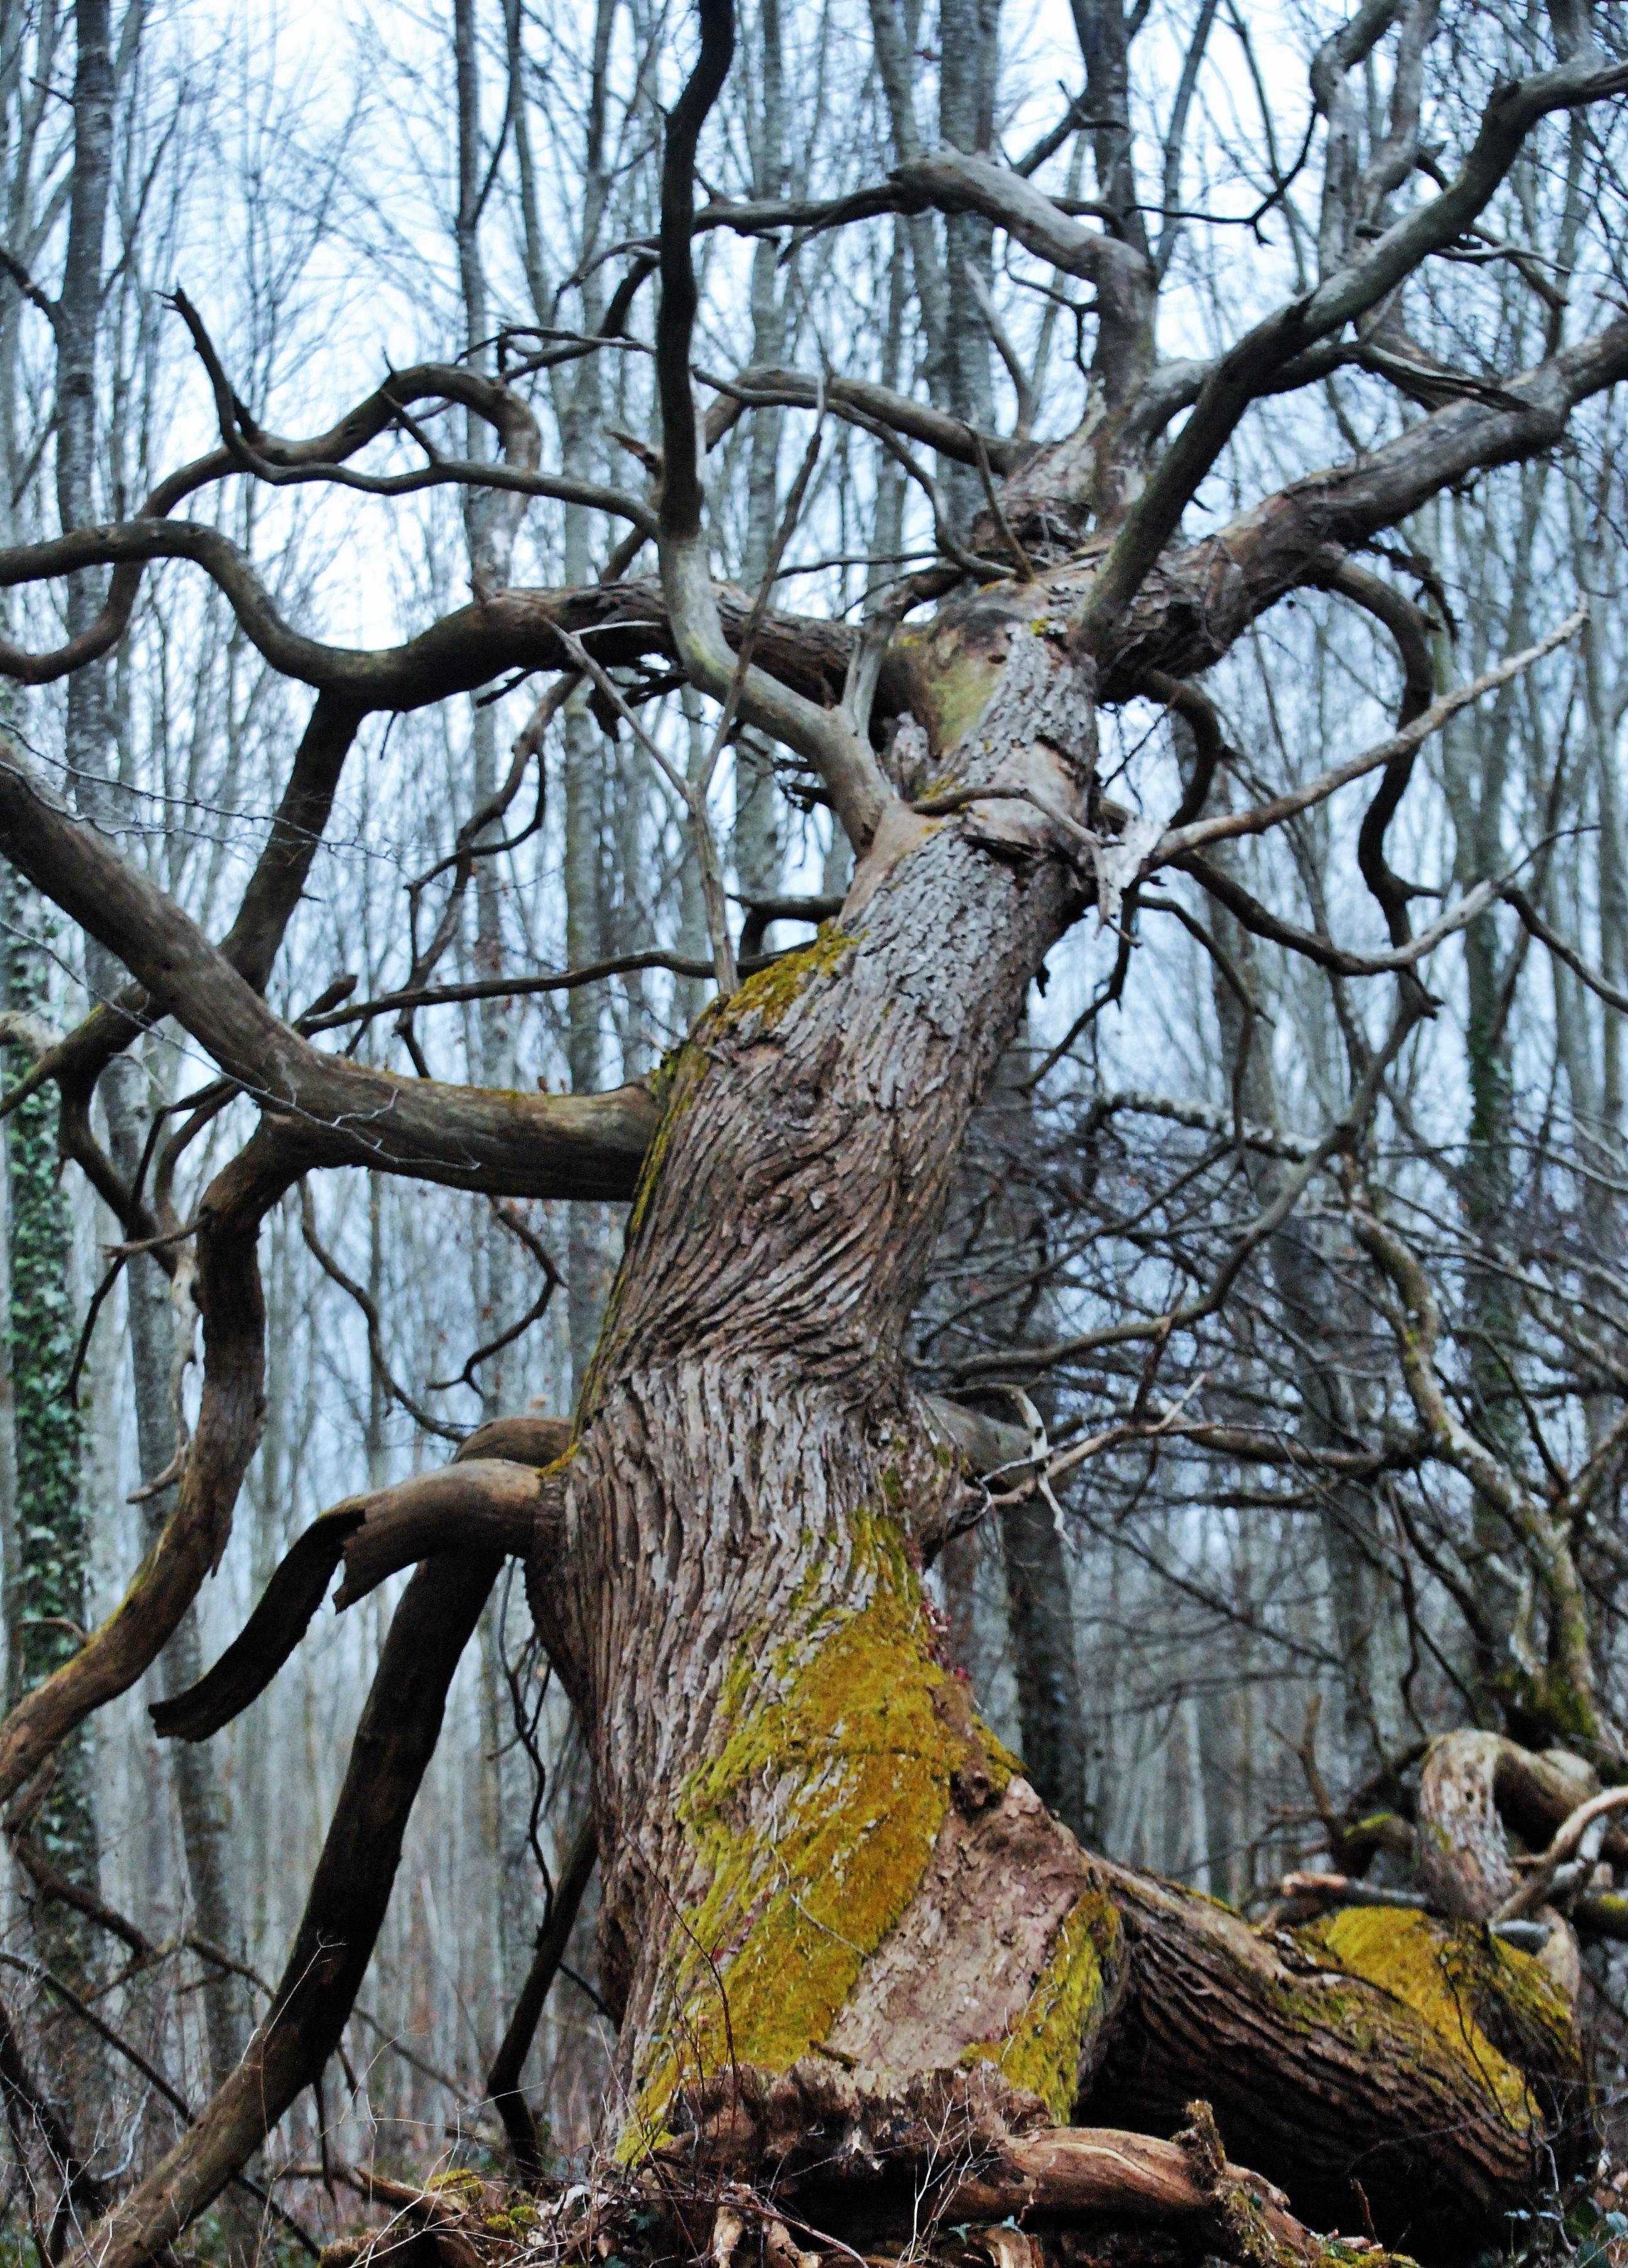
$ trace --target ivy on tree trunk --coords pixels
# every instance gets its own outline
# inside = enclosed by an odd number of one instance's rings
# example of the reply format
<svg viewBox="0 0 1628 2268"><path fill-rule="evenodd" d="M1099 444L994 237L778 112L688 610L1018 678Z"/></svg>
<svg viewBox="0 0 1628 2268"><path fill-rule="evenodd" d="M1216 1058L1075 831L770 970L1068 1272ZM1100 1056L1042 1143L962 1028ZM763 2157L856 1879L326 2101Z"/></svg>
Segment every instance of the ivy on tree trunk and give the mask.
<svg viewBox="0 0 1628 2268"><path fill-rule="evenodd" d="M77 1650L87 1609L88 1530L81 1484L82 1420L68 1384L77 1336L71 1283L71 1229L68 1204L58 1178L55 1095L45 1088L26 1098L6 1120L10 1306L8 1328L14 1401L16 1506L15 1588L8 1613L10 1703L33 1689ZM65 1742L31 1825L36 1840L68 1880L93 1889L99 1869L88 1737L81 1731ZM15 897L4 946L5 998L14 1010L38 1016L46 1009L49 931L35 904ZM51 1965L83 1974L91 1962L88 1926L59 1905L52 1908L43 1948ZM13 1079L28 1066L18 1049L5 1050Z"/></svg>

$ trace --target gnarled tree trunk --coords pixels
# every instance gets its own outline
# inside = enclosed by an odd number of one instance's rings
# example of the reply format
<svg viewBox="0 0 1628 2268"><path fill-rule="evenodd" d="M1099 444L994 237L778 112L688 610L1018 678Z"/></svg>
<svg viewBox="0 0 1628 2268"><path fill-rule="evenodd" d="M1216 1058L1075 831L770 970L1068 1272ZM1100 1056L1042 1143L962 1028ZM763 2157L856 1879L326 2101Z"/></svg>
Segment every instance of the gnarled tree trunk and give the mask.
<svg viewBox="0 0 1628 2268"><path fill-rule="evenodd" d="M1152 863L1186 870L1224 905L1252 904L1206 857L1203 777L1145 859L1096 792L1094 702L1173 695L1289 591L1328 584L1347 555L1467 475L1559 444L1573 410L1628 372L1628 326L1616 321L1499 383L1449 383L1431 416L1182 545L1181 519L1253 402L1329 375L1426 259L1462 243L1543 118L1623 92L1628 69L1555 9L1556 66L1497 86L1462 167L1436 197L1387 210L1416 170L1425 0L1406 11L1387 139L1354 168L1355 70L1397 10L1367 7L1318 50L1313 94L1330 129L1321 276L1206 363L1155 361L1155 311L1170 235L1150 247L1137 190L1122 13L1078 6L1101 231L976 151L993 137L950 103L945 150L919 150L903 19L883 0L870 10L901 164L863 208L909 219L933 357L948 367L954 313L923 207L942 210L958 256L990 224L1092 291L1091 413L1075 432L1028 452L866 383L768 372L735 405L835 407L977 473L991 509L964 542L932 498L946 559L849 631L714 587L694 387L697 139L733 51L729 0L701 0L700 55L665 129L654 374L662 446L659 504L544 472L535 421L507 385L464 367L398 373L331 435L292 443L250 423L180 298L216 385L225 446L112 529L83 528L0 563L14 579L115 567L103 615L54 655L0 649L18 681L44 682L104 653L124 630L144 563L171 556L203 565L272 666L321 690L265 857L221 949L0 753L0 847L132 974L138 989L54 1053L106 1063L136 1010L172 1015L262 1109L260 1130L203 1196L197 1225L204 1396L174 1515L118 1615L8 1721L0 1782L18 1790L88 1712L151 1664L220 1550L262 1414L262 1332L253 1234L269 1204L313 1168L356 1165L496 1196L620 1201L639 1167L627 1251L567 1453L485 1427L457 1467L343 1507L298 1543L227 1661L161 1712L161 1728L202 1737L276 1672L343 1555L349 1599L421 1557L387 1646L296 1948L268 2020L208 2111L81 2250L106 2268L136 2268L180 2233L331 2055L368 1956L455 1663L503 1554L528 1552L532 1609L590 1740L602 1878L601 1972L621 2020L626 2159L761 2173L846 2244L954 2219L1173 2213L1207 2251L1257 2268L1314 2249L1258 2183L1225 2177L1220 2145L1286 2186L1299 2212L1449 2251L1484 2245L1549 2156L1579 2070L1565 1980L1486 1927L1502 1911L1502 1751L1426 1774L1436 1816L1466 1822L1474 1863L1433 1870L1448 1913L1355 1906L1299 1933L1252 1930L1221 1905L1095 1859L1050 1815L947 1665L922 1574L935 1549L985 1503L960 1447L976 1427L913 1390L901 1351L971 1113L1013 1036L1031 976L1082 906ZM648 1091L529 1096L404 1079L326 1052L271 1012L262 990L360 718L469 693L512 668L578 671L618 716L634 712L609 672L655 654L701 699L810 765L861 863L835 926L740 986L698 775L685 780L720 999ZM477 594L418 637L374 653L328 645L287 624L247 557L205 522L166 516L205 477L324 475L426 398L471 408L504 438L504 465L425 468L615 514L659 548L659 579ZM1460 1423L1432 1365L1438 1325L1429 1282L1376 1213L1352 1209L1354 1232L1396 1296L1405 1382L1432 1444L1554 1561L1555 1625L1580 1693L1591 1666L1565 1521L1519 1488ZM1253 814L1263 830L1412 753L1427 729L1553 645L1565 627L1383 744ZM1355 1138L1416 1000L1306 1169ZM1257 908L1249 918L1335 967L1405 967L1344 954ZM608 331L624 320L640 268L605 306ZM927 597L987 585L905 629Z"/></svg>
<svg viewBox="0 0 1628 2268"><path fill-rule="evenodd" d="M1213 2101L1225 2141L1322 2223L1360 2220L1353 2175L1386 2232L1484 2236L1529 2176L1556 2083L1573 2073L1569 2008L1532 1958L1417 1915L1360 1913L1275 1942L1208 1901L1103 1866L1050 1816L947 1669L921 1567L977 1494L904 1375L900 1347L970 1111L1016 1025L1030 976L1079 902L1064 828L1015 791L1083 827L1092 797L1093 689L1089 666L1067 654L1033 587L984 594L943 619L912 660L934 784L986 794L941 820L893 811L832 927L711 1011L663 1073L666 1115L634 1205L626 1257L564 1474L564 1530L533 1563L532 1606L590 1733L603 1866L602 1974L621 2016L626 2154L690 2146L733 2162L777 2157L821 2196L870 2180L882 2133L921 2157L1074 2115L1172 2130L1193 2095Z"/></svg>

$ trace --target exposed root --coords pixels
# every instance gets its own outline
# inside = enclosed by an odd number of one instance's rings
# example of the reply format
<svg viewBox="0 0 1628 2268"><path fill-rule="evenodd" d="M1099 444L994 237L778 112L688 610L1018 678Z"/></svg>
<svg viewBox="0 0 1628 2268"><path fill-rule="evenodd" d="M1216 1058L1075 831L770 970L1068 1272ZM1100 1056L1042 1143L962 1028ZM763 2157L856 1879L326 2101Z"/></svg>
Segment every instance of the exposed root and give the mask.
<svg viewBox="0 0 1628 2268"><path fill-rule="evenodd" d="M939 2102L892 2100L898 2124L888 2156L875 2160L889 2105L872 2096L862 2110L868 2182L843 2196L761 2166L754 2181L726 2174L714 2159L726 2128L739 2139L764 2137L793 2098L809 2100L795 2083L767 2088L741 2073L737 2118L715 2102L707 2127L631 2170L601 2167L591 2181L540 2183L528 2191L501 2191L471 2173L449 2173L419 2187L343 2168L340 2176L388 2216L382 2226L329 2246L323 2268L368 2268L408 2250L415 2268L592 2268L611 2257L640 2268L1382 2268L1387 2257L1370 2239L1320 2239L1293 2220L1275 2190L1227 2161L1209 2106L1195 2102L1190 2127L1172 2141L1107 2130L1051 2130L1022 2135L1003 2126L990 2088L939 2089Z"/></svg>
<svg viewBox="0 0 1628 2268"><path fill-rule="evenodd" d="M1208 2104L1190 2105L1190 2127L1171 2140L1108 2128L1053 2127L1039 2099L1013 2087L988 2065L929 2075L852 2074L811 2057L780 2076L748 2069L719 2075L676 2099L670 2116L681 2131L651 2162L689 2183L710 2173L717 2181L744 2175L822 2228L871 2254L901 2238L920 2243L925 2233L1010 2222L1054 2232L1124 2226L1159 2230L1182 2245L1244 2268L1284 2268L1318 2258L1322 2242L1295 2220L1281 2191L1227 2159Z"/></svg>

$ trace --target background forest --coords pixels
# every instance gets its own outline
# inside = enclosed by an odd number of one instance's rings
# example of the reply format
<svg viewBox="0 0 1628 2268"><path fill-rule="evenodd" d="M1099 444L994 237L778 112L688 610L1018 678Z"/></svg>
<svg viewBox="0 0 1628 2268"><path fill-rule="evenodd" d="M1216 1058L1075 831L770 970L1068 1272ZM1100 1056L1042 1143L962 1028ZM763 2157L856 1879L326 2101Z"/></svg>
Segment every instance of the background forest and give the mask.
<svg viewBox="0 0 1628 2268"><path fill-rule="evenodd" d="M957 1660L1052 1808L1096 1848L1261 1913L1294 1871L1353 1864L1355 1822L1394 1814L1426 1742L1556 1676L1562 1590L1621 1717L1628 1304L1624 405L1619 389L1584 405L1564 446L1448 494L1350 583L1278 608L1210 675L1226 762L1212 806L1258 802L1370 744L1581 606L1577 632L1421 750L1382 846L1365 829L1368 784L1223 846L1204 890L1177 872L1080 923L1032 998L1026 1029L983 1114L914 1337L922 1382L973 1395L1069 1453L1045 1494L1011 1492L932 1579ZM549 458L583 480L640 490L652 475L650 306L615 291L655 223L661 120L681 82L673 12L651 0L454 0L326 8L128 0L105 26L111 138L88 172L70 92L94 1L0 0L0 546L122 516L218 431L200 333L252 416L278 432L319 431L391 368L455 358L523 380ZM269 1311L267 1427L233 1541L158 1670L102 1712L14 1823L0 1879L0 1999L77 2102L99 2160L145 2161L236 2057L297 1921L397 1584L321 1619L284 1675L240 1721L201 1748L160 1748L146 1715L231 1636L292 1538L346 1495L436 1463L499 1413L569 1413L598 1333L622 1209L479 1198L365 1174L313 1177L276 1209L262 1240ZM492 1086L596 1092L651 1072L711 996L704 880L678 788L707 797L744 956L834 910L849 857L808 779L744 732L718 762L689 689L635 672L623 686L669 772L598 695L540 681L370 720L270 987L366 1060ZM730 392L715 407L708 488L721 572L857 618L985 508L975 469L944 464L930 498L864 423L829 418L821 372L882 383L995 435L1064 434L1087 408L1085 293L971 214L700 239L703 372L803 374L740 418ZM196 1379L184 1240L163 1256L122 1247L93 1162L104 1151L181 1227L247 1110L173 1025L124 1058L77 1128L45 1086L5 1116L0 1519L9 1694L39 1680L120 1597L163 1520ZM439 2163L496 2134L487 2075L582 1820L585 1768L514 1582L497 1592L457 1687L341 2070L291 2115L269 2156ZM836 197L937 142L997 148L1058 198L1089 198L1074 14L1063 0L747 0L704 191L717 199ZM180 562L151 568L130 637L68 686L5 691L5 725L213 936L235 906L305 718L213 587ZM1338 15L1321 0L1139 0L1132 108L1167 353L1214 350L1316 268L1309 61ZM578 583L606 571L615 536L575 504L442 486L385 500L339 487L217 486L191 512L254 549L285 613L377 644L495 582ZM1429 265L1410 303L1412 339L1494 386L1622 307L1621 122L1562 113L1533 136L1475 240ZM1300 466L1361 453L1433 401L1431 367L1386 371L1384 341L1235 438L1199 500L1223 519ZM123 973L9 875L0 913L7 1086ZM562 2156L581 2150L608 2086L610 2026L596 1993L589 1886L526 2079ZM1433 98L1475 114L1499 73L1526 67L1537 18L1502 0L1455 18ZM1104 721L1156 822L1209 725L1139 700ZM1411 895L1450 932L1418 966L1430 998L1392 1048L1389 912ZM7 590L0 632L34 648L82 627L98 598L63 585ZM347 999L477 986L501 969L556 982L346 1022ZM1409 1366L1408 1270L1429 1285L1440 1322L1428 1380ZM1602 2025L1618 1989L1609 1945L1588 1955ZM303 2175L277 2192L313 2224L328 2210ZM1359 1217L1381 1194L1392 1244L1380 1250Z"/></svg>

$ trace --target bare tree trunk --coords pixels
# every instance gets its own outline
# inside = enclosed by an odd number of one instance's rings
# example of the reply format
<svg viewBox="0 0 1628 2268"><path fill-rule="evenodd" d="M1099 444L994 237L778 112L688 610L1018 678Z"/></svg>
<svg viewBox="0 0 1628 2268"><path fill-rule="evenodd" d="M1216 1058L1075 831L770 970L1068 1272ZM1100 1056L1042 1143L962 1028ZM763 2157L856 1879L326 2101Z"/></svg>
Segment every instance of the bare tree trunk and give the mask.
<svg viewBox="0 0 1628 2268"><path fill-rule="evenodd" d="M127 1304L141 1481L149 1488L175 1464L178 1443L175 1315L167 1278L151 1255L141 1255L126 1263ZM239 1931L229 1870L230 1829L215 1759L207 1749L187 1744L171 1750L171 1769L192 1904L192 1926L199 1936L232 1958L241 1957ZM228 1970L206 1965L203 1995L212 2086L220 2087L236 2066L247 2037L248 2016L242 1981ZM128 1057L112 1067L104 1082L114 1162L128 1178L139 1160L143 1113L129 1088L142 1080L138 1062ZM195 1683L203 1667L195 1609L187 1613L162 1659L158 1683L165 1697ZM158 1540L173 1506L173 1484L147 1496L143 1506L144 1542L149 1549Z"/></svg>
<svg viewBox="0 0 1628 2268"><path fill-rule="evenodd" d="M1527 1462L1527 1436L1500 1348L1518 1328L1518 1304L1499 1260L1515 1200L1514 1086L1506 985L1511 973L1500 948L1497 921L1488 914L1468 926L1464 945L1467 1004L1465 1049L1469 1107L1461 1200L1473 1258L1465 1285L1476 1326L1468 1341L1468 1366L1477 1428L1517 1473ZM1512 1538L1497 1506L1477 1493L1469 1568L1478 1609L1472 1675L1484 1724L1506 1721L1543 1742L1558 1734L1590 1734L1561 1678L1550 1682L1543 1632L1534 1627L1538 1603L1513 1572ZM1504 811L1514 748L1514 699L1505 687L1488 715L1454 720L1442 737L1442 779L1454 823L1456 873L1495 872L1503 855ZM1517 638L1532 618L1529 565L1547 468L1538 464L1522 468L1516 578L1509 593L1489 588L1493 562L1483 561L1483 603L1475 609L1473 636L1485 651L1497 632Z"/></svg>
<svg viewBox="0 0 1628 2268"><path fill-rule="evenodd" d="M518 1986L524 1906L527 1901L527 1854L510 1825L514 1770L505 1726L501 1670L502 1637L495 1609L489 1603L480 1624L480 1703L479 1818L495 1895L496 1931L483 1952L483 1986L477 2006L509 2005ZM490 370L489 297L480 237L483 189L490 185L482 132L475 0L458 0L454 11L454 54L458 100L460 198L457 232L468 357L476 370ZM512 496L468 493L465 514L472 584L476 591L496 591L509 583L521 505ZM492 1208L478 1208L474 1243L475 1315L481 1341L497 1340L512 1318L515 1271L512 1244ZM475 913L474 967L477 977L496 977L504 965L502 881L494 856L479 856L472 881ZM477 1007L479 1073L483 1085L500 1089L513 1086L512 1017L506 1004L494 998ZM489 702L472 705L470 780L474 809L490 806L499 785L496 711ZM506 1406L505 1349L499 1349L480 1366L482 1422L495 1418ZM470 454L490 449L490 435L473 412L466 420ZM486 830L485 845L502 838L501 819Z"/></svg>
<svg viewBox="0 0 1628 2268"><path fill-rule="evenodd" d="M1396 1728L1397 1711L1389 1690L1397 1608L1384 1578L1384 1556L1371 1494L1349 1482L1330 1477L1319 1491L1318 1520L1328 1579L1331 1642L1341 1665L1339 1697L1344 1770L1353 1785L1378 1765ZM1356 1336L1344 1289L1314 1231L1292 1215L1271 1236L1268 1248L1273 1281L1291 1324L1297 1357L1297 1395L1300 1427L1308 1448L1346 1447L1362 1437L1364 1418L1348 1351ZM1213 971L1212 993L1222 1042L1222 1069L1247 1124L1278 1130L1282 1115L1269 1036L1258 1021L1263 973L1254 939L1226 909L1216 908L1215 929L1228 961L1252 998L1249 1012L1225 976ZM1246 1152L1248 1170L1259 1201L1269 1204L1283 1180L1282 1165ZM1231 867L1223 844L1218 864Z"/></svg>
<svg viewBox="0 0 1628 2268"><path fill-rule="evenodd" d="M1047 1227L1037 1200L1035 1106L1021 1082L1032 1058L1026 1019L974 1126L967 1162L942 1241L946 1255L962 1264L950 1271L951 1309L971 1281L982 1285L980 1322L1003 1345L1015 1349L1056 1339L1062 1327L1042 1278L1031 1280L1047 1262ZM1027 1776L1050 1809L1078 1836L1086 1834L1084 1708L1078 1661L1070 1556L1057 1509L1044 1494L1007 1489L994 1531L1004 1579L1006 1639L1016 1697L1019 1742ZM970 1537L947 1555L946 1579L972 1582L980 1538ZM973 1600L950 1597L952 1619L969 1638L977 1621ZM1056 1423L1055 1399L1042 1382L1035 1387L1035 1404L1043 1423ZM998 1389L990 1412L1010 1420L1015 1413L1011 1396ZM969 1649L963 1644L956 1658L969 1668ZM995 1298L1004 1281L1013 1288Z"/></svg>
<svg viewBox="0 0 1628 2268"><path fill-rule="evenodd" d="M601 918L601 831L605 808L600 756L600 736L581 691L567 703L564 720L566 932L567 965L579 967L604 952ZM605 139L614 0L597 0L584 161L584 210L578 265L588 274L583 286L583 321L590 332L597 328L604 306L600 271L593 266L608 190ZM574 1395L581 1392L597 1338L606 1290L608 1226L602 1207L578 1203L570 1207L566 1269L566 1293ZM575 474L588 475L602 403L601 363L591 356L572 368L556 390L563 462ZM602 1083L601 1005L593 988L582 988L568 995L567 1060L573 1094L595 1093ZM594 522L591 513L568 505L564 514L564 569L570 581L590 581L595 571L593 553Z"/></svg>
<svg viewBox="0 0 1628 2268"><path fill-rule="evenodd" d="M599 777L599 733L580 696L566 703L564 723L564 757L566 959L571 968L592 962L600 954L600 832L603 805ZM591 1363L603 1305L605 1262L602 1209L578 1202L569 1207L566 1285L573 1397L579 1395ZM567 995L567 1064L573 1094L592 1094L601 1086L600 1004L593 987L582 987Z"/></svg>
<svg viewBox="0 0 1628 2268"><path fill-rule="evenodd" d="M895 159L905 163L922 156L923 144L914 93L914 53L922 11L919 0L869 0L875 55L888 107ZM908 234L917 304L919 311L930 392L935 399L943 400L948 377L947 348L948 316L946 271L935 237L933 218L928 212L913 213L902 225Z"/></svg>
<svg viewBox="0 0 1628 2268"><path fill-rule="evenodd" d="M1066 1547L1051 1506L1038 1492L1003 1509L999 1523L1026 1774L1054 1815L1079 1837L1087 1832L1084 1718L1075 1638L1072 1590Z"/></svg>
<svg viewBox="0 0 1628 2268"><path fill-rule="evenodd" d="M971 212L950 215L946 218L947 401L958 416L986 431L993 428L990 337L969 270L976 271L987 287L991 276L993 230L989 221ZM939 12L939 126L942 143L967 152L988 151L991 148L998 55L999 0L943 0ZM981 482L975 467L946 463L942 474L955 523L966 530L983 504Z"/></svg>
<svg viewBox="0 0 1628 2268"><path fill-rule="evenodd" d="M99 336L102 316L103 251L112 174L115 85L106 0L80 0L76 11L75 159L68 247L56 326L61 409L57 444L58 503L64 529L96 518ZM178 1443L175 1322L167 1279L154 1256L142 1254L130 1260L126 1282L141 1479L149 1487L174 1465ZM173 1756L173 1777L196 1931L235 1955L237 1932L226 1869L225 1807L211 1757L199 1750ZM106 665L96 663L72 676L68 688L65 755L78 804L107 827L122 820ZM128 1055L111 1065L101 1088L113 1163L128 1187L132 1185L145 1145L148 1118L140 1060ZM247 2032L242 1984L226 1970L211 1970L203 1993L212 2079L217 2086L235 2068ZM195 1682L202 1665L195 1613L188 1610L166 1653L159 1677L166 1695ZM127 980L116 957L87 939L85 978L93 1000L112 998ZM93 620L103 598L99 574L70 578L68 625L74 635ZM173 1505L171 1488L148 1498L143 1516L145 1542L155 1543Z"/></svg>

